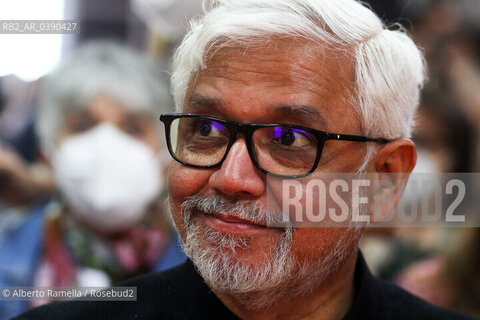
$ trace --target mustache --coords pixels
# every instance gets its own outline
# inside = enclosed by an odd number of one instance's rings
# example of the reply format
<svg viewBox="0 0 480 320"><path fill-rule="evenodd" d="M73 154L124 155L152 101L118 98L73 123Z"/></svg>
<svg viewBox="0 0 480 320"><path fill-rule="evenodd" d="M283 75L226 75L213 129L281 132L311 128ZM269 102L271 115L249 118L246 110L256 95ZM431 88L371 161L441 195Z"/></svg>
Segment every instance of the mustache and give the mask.
<svg viewBox="0 0 480 320"><path fill-rule="evenodd" d="M193 212L197 210L207 214L213 214L220 212L230 215L234 217L269 226L278 226L281 218L281 214L263 209L264 206L261 205L259 201L249 200L227 199L217 194L206 196L202 196L195 194L185 199L181 206L186 225L188 225L192 222L193 216ZM284 225L281 227L288 227Z"/></svg>

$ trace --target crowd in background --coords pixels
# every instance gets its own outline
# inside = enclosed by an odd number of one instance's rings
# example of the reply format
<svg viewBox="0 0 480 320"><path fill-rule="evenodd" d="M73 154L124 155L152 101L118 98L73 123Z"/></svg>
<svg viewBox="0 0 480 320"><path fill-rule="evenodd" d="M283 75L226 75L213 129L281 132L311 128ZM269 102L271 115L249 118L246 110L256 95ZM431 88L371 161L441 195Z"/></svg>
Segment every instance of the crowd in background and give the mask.
<svg viewBox="0 0 480 320"><path fill-rule="evenodd" d="M86 216L74 217L66 212L73 206L79 213L87 201L69 194L63 166L53 160L62 158L59 150L93 141L81 133L95 131L94 140L104 139L133 146L131 150L162 156L162 138L156 126L159 114L174 109L168 96L157 98L156 106L149 108L144 98L148 92L169 90L164 77L144 79L153 69L168 69L169 47L173 47L182 33L172 28L167 35L158 34L159 25L149 32L150 46L144 50L155 56L157 64L144 67L144 57L119 46L98 43L88 45L61 66L61 71L31 83L25 83L12 75L0 79L0 285L30 286L35 285L67 286L89 283L109 285L130 276L171 266L170 262L160 266L161 257L171 254L167 260L178 263L184 258L171 243L176 244L176 237L168 219L163 196L166 192L157 185L141 206L141 217L133 219L135 228L114 225L109 230ZM418 154L416 172L451 172L460 173L479 172L480 166L480 2L473 0L402 0L385 2L371 0L371 5L394 29L396 21L401 23L424 51L428 67L429 80L424 89L419 108L416 129L413 136ZM433 228L370 230L363 240L362 247L367 260L376 274L392 281L435 304L480 316L480 228L443 229ZM7 318L30 306L26 303L0 303L0 319ZM138 84L145 80L145 86L128 95L121 81L114 81L122 77ZM139 111L137 123L129 123L121 117L133 117ZM113 111L109 114L95 111L98 106ZM118 57L122 64L129 64L123 71L115 61ZM158 178L161 179L162 161L158 160ZM155 21L155 15L149 15L146 24ZM55 108L56 103L59 110L49 113L44 110ZM54 115L60 113L63 117L53 120ZM142 258L132 253L143 251ZM54 126L58 129L47 138ZM145 261L137 265L132 259ZM143 120L147 114L152 122ZM145 132L153 129L151 137Z"/></svg>

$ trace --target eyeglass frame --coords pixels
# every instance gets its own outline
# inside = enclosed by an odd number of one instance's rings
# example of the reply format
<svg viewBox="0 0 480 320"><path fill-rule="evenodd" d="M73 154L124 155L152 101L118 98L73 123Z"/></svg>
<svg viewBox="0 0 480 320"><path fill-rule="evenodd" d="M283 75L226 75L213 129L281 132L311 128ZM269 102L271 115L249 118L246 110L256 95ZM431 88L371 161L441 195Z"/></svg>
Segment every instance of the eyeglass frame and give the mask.
<svg viewBox="0 0 480 320"><path fill-rule="evenodd" d="M275 124L271 123L259 124L247 124L230 121L200 114L186 113L167 113L160 116L160 121L164 123L167 143L167 147L171 156L178 162L184 165L197 168L213 168L221 166L227 157L232 146L237 139L237 134L242 134L245 138L247 150L252 161L257 168L263 173L267 175L282 178L301 178L309 175L317 169L324 145L325 141L332 140L362 142L367 142L388 143L393 140L382 138L374 138L358 135L342 134L332 133L298 125L288 124ZM316 157L312 167L307 173L296 175L283 175L270 172L261 167L255 154L253 144L253 133L259 129L279 126L289 128L299 129L307 132L313 135L318 140ZM170 133L171 123L178 118L192 118L197 117L217 122L225 126L229 131L230 135L228 144L222 159L215 164L211 165L197 165L186 162L176 157L171 145L171 137Z"/></svg>

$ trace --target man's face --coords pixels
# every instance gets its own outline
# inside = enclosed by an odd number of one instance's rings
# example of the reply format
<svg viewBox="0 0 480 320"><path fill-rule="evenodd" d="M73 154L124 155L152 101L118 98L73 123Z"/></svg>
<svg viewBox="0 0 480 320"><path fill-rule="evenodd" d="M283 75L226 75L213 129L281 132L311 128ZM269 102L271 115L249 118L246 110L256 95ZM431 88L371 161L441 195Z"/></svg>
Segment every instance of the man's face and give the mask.
<svg viewBox="0 0 480 320"><path fill-rule="evenodd" d="M348 98L353 90L353 66L349 56L325 48L311 47L290 41L282 40L254 49L221 49L208 61L206 69L198 72L191 82L186 96L184 112L202 114L241 123L276 123L295 124L331 132L351 134L360 134L360 124L354 110L349 103ZM198 259L209 258L232 269L239 267L245 272L277 267L268 265L277 259L279 264L288 261L293 265L310 265L330 257L340 239L347 246L354 247L353 241L345 241L346 230L338 228L297 228L289 231L284 229L254 225L227 218L234 212L245 210L244 214L232 214L244 218L260 207L260 213L265 212L268 186L266 175L256 168L249 156L244 137L240 135L234 143L221 167L210 169L197 169L175 162L170 166L169 179L170 201L175 224L187 248L187 254L197 254L197 258L191 257L198 267ZM356 172L362 160L365 145L352 142L328 141L325 145L317 171L313 175L322 172ZM218 208L217 212L206 214L195 201L201 199L215 199L223 205L210 204L210 208ZM288 250L288 259L278 252L282 250ZM188 210L181 210L186 199ZM191 242L195 242L195 249L190 248Z"/></svg>

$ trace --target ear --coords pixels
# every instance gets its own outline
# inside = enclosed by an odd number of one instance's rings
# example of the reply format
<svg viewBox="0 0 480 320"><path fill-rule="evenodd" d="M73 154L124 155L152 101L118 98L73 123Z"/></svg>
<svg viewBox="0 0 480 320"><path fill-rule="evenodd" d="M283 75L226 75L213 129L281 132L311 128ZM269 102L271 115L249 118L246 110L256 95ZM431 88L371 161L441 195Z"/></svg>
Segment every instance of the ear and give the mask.
<svg viewBox="0 0 480 320"><path fill-rule="evenodd" d="M416 160L416 149L414 143L409 139L398 139L383 146L377 153L372 161L373 171L377 173L379 181L382 186L375 191L375 205L370 208L371 219L372 223L378 223L387 220L393 208L395 208L405 188L410 174L415 166Z"/></svg>
<svg viewBox="0 0 480 320"><path fill-rule="evenodd" d="M373 161L375 171L381 173L405 173L409 174L414 168L416 161L416 149L414 143L409 139L402 139L404 138L390 142L378 151Z"/></svg>

